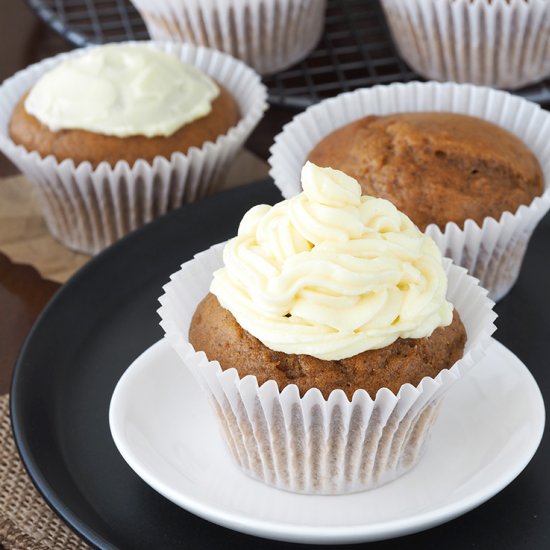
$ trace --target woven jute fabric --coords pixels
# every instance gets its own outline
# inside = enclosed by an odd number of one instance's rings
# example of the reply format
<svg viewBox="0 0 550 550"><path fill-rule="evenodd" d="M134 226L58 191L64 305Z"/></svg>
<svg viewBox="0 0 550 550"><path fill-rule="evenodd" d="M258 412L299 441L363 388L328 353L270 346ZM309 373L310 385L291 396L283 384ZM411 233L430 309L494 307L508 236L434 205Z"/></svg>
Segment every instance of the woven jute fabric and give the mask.
<svg viewBox="0 0 550 550"><path fill-rule="evenodd" d="M22 464L13 440L9 416L9 395L2 395L0 401L0 546L7 550L77 550L90 548L72 532L69 527L60 520L48 506L32 484Z"/></svg>

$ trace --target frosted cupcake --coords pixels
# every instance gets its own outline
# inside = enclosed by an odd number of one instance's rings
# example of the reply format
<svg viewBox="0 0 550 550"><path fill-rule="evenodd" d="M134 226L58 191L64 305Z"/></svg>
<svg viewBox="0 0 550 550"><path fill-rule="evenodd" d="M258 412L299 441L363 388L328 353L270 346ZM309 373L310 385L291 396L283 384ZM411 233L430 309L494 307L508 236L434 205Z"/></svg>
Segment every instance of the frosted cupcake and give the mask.
<svg viewBox="0 0 550 550"><path fill-rule="evenodd" d="M192 46L148 43L129 43L97 47L61 55L32 66L6 81L0 88L0 149L36 184L44 209L45 219L52 234L70 248L89 253L95 253L125 234L173 208L214 191L221 182L228 164L260 118L265 107L266 91L253 71L240 62L226 55Z"/></svg>
<svg viewBox="0 0 550 550"><path fill-rule="evenodd" d="M420 458L443 393L478 360L494 327L490 300L464 270L443 262L436 245L388 201L361 195L359 183L343 173L306 164L302 174L304 193L271 207L262 204L249 211L242 221L236 238L201 254L180 269L165 288L160 314L167 337L209 395L230 451L245 473L277 487L305 493L337 494L373 488L397 477L413 467Z"/></svg>

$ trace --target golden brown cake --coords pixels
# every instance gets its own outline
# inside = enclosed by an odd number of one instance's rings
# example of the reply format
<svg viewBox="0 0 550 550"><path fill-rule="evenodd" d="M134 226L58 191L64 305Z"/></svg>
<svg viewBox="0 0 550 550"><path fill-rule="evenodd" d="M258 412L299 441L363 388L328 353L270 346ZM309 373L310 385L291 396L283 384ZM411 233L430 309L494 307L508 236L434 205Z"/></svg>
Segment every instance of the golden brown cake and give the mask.
<svg viewBox="0 0 550 550"><path fill-rule="evenodd" d="M23 96L16 106L9 125L10 138L17 144L23 146L29 151L36 151L43 157L53 154L58 162L71 158L77 164L89 160L94 167L102 161L107 161L111 166L120 160L125 160L131 165L141 158L150 164L157 155L170 158L171 154L177 152L186 153L192 147L202 147L206 141L214 141L238 123L240 115L237 103L230 93L218 83L220 94L212 103L212 110L208 115L184 125L169 137L157 136L151 138L140 135L121 137L107 135L79 129L62 130L54 132L25 110L24 104L27 94Z"/></svg>
<svg viewBox="0 0 550 550"><path fill-rule="evenodd" d="M481 225L485 217L499 218L504 211L515 212L520 205L527 205L543 192L544 182L541 168L535 156L521 140L499 126L475 117L451 113L417 112L380 116L366 116L327 135L309 154L309 160L318 165L342 170L359 181L364 194L386 198L411 218L422 230L433 222L443 229L450 220L461 227L469 217Z"/></svg>
<svg viewBox="0 0 550 550"><path fill-rule="evenodd" d="M336 361L326 361L307 355L287 354L271 350L242 328L230 312L222 307L214 295L209 294L198 306L190 326L189 340L196 350L202 350L210 360L218 360L223 370L235 368L241 378L247 375L255 375L260 385L269 380L276 380L280 391L289 384L296 384L302 396L311 388L318 388L326 399L334 389L342 389L351 400L356 389L365 389L374 400L378 389L385 387L396 393L403 384L408 383L416 386L425 376L435 377L443 369L451 367L463 354L466 337L465 329L455 309L451 325L436 329L429 337L418 339L399 339L385 348L366 351L352 357Z"/></svg>

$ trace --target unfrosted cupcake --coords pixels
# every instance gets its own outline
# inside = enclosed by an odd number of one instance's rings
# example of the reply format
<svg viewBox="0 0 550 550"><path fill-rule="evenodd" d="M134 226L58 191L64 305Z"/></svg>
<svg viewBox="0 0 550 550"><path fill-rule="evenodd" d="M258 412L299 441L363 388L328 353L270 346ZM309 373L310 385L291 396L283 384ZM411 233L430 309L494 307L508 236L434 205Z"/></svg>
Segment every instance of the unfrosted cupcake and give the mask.
<svg viewBox="0 0 550 550"><path fill-rule="evenodd" d="M221 53L186 45L143 43L127 43L96 47L51 58L18 73L0 87L0 148L37 187L43 206L46 222L52 234L68 247L88 253L95 253L130 231L185 202L196 200L215 190L222 181L228 165L266 109L266 91L257 74L240 62Z"/></svg>
<svg viewBox="0 0 550 550"><path fill-rule="evenodd" d="M274 73L298 62L314 49L320 38L324 23L326 0L132 0L145 22L152 39L179 41L205 46L226 52L248 64L262 74Z"/></svg>
<svg viewBox="0 0 550 550"><path fill-rule="evenodd" d="M426 78L445 81L467 82L482 85L513 89L542 80L550 75L550 5L547 0L381 0L392 35L401 55L413 69Z"/></svg>
<svg viewBox="0 0 550 550"><path fill-rule="evenodd" d="M320 102L294 118L275 139L270 158L270 174L286 198L301 191L299 174L303 163L313 154L312 160L346 170L361 179L367 193L376 194L392 199L434 239L444 256L465 267L489 290L491 298L498 300L507 294L517 279L528 242L537 224L550 207L550 114L538 105L505 92L464 84L426 82L413 82L357 90ZM360 145L364 136L366 147ZM338 164L346 156L344 165Z"/></svg>
<svg viewBox="0 0 550 550"><path fill-rule="evenodd" d="M415 465L420 458L443 393L478 360L494 329L492 305L484 290L460 268L443 262L436 245L388 201L361 195L359 183L341 172L306 164L302 174L304 193L271 207L264 204L253 208L243 217L237 237L198 256L173 275L161 300L161 323L168 338L209 395L230 451L245 473L277 487L305 493L335 494L370 489L396 478Z"/></svg>

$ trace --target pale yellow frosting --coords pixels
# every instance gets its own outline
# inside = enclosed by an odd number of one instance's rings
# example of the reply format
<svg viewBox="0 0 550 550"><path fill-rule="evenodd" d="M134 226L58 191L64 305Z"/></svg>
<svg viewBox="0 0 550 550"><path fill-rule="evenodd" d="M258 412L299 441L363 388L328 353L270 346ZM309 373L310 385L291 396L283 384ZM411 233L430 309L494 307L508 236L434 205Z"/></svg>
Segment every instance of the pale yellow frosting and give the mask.
<svg viewBox="0 0 550 550"><path fill-rule="evenodd" d="M242 219L237 236L228 242L223 253L225 267L215 272L211 288L223 307L230 311L241 326L271 349L291 354L305 354L326 360L337 360L353 356L364 351L387 346L399 338L420 338L429 336L435 328L451 324L453 307L446 299L447 280L438 246L387 200L361 195L361 188L356 180L337 170L318 167L308 162L303 168L301 176L303 193L272 206L260 205L249 210Z"/></svg>
<svg viewBox="0 0 550 550"><path fill-rule="evenodd" d="M25 109L53 131L64 129L80 129L102 134L123 137L135 135L153 136L169 136L184 125L210 113L212 101L219 95L219 88L213 80L194 66L182 63L176 56L142 45L111 44L91 49L82 55L67 59L42 76L32 89L25 102Z"/></svg>

